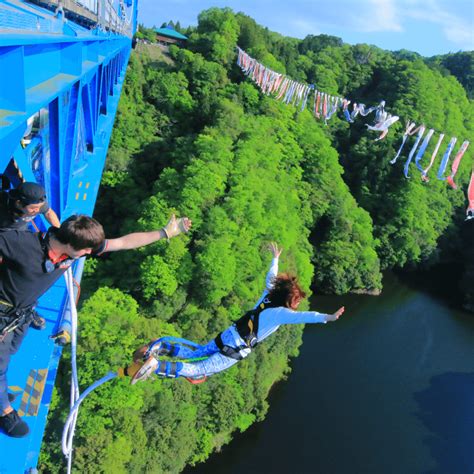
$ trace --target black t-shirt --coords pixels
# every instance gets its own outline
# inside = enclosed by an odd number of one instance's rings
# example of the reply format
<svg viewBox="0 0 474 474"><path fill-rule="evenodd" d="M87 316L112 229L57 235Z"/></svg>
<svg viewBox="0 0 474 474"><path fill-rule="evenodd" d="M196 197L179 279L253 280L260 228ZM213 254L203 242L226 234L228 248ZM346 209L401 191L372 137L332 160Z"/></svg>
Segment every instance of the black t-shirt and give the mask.
<svg viewBox="0 0 474 474"><path fill-rule="evenodd" d="M51 273L45 272L45 262L49 259L45 250L42 233L35 233L13 230L0 231L0 257L4 258L0 266L0 299L8 302L16 308L25 308L34 304L56 281L72 263L72 260L66 260L60 264ZM96 254L106 251L107 240Z"/></svg>
<svg viewBox="0 0 474 474"><path fill-rule="evenodd" d="M15 230L27 230L28 223L33 220L36 216L28 216L17 214L14 207L14 201L9 198L8 191L0 191L0 230L14 229ZM46 201L38 212L44 214L48 212L50 208Z"/></svg>

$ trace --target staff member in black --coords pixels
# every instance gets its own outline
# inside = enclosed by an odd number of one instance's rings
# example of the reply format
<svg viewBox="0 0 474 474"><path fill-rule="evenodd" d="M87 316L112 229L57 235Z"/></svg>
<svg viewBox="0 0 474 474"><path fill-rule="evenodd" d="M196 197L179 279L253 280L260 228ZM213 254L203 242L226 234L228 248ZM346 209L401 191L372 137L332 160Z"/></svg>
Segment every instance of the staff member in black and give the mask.
<svg viewBox="0 0 474 474"><path fill-rule="evenodd" d="M8 397L7 371L11 355L17 352L30 324L32 309L39 297L44 294L76 259L93 253L98 255L107 252L138 248L152 243L164 238L171 238L190 229L191 221L187 218L176 219L174 215L164 228L156 231L134 233L106 241L102 225L92 218L84 215L77 215L69 218L63 222L59 228L51 227L46 234L25 232L12 230L0 233L0 256L4 260L0 266L0 429L10 437L24 437L30 432L28 426L11 406Z"/></svg>
<svg viewBox="0 0 474 474"><path fill-rule="evenodd" d="M46 219L53 227L60 227L60 222L54 210L49 207L46 196L45 189L37 183L31 182L26 182L21 184L15 189L1 191L0 196L0 230L27 230L29 224L38 214L43 214Z"/></svg>
<svg viewBox="0 0 474 474"><path fill-rule="evenodd" d="M54 210L50 208L46 198L45 189L37 183L31 182L25 182L20 184L17 188L0 192L0 231L5 230L14 230L27 231L29 223L33 221L36 216L43 214L47 221L54 227L59 227L60 223L59 219ZM41 330L46 327L45 319L41 317L38 313L33 311L32 318L31 327L35 329Z"/></svg>

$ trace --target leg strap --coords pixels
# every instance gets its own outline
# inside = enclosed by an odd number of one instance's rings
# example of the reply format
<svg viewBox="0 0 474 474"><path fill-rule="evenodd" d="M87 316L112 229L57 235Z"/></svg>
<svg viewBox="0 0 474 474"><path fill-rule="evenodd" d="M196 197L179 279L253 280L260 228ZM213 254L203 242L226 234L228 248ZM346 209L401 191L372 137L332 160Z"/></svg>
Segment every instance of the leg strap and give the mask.
<svg viewBox="0 0 474 474"><path fill-rule="evenodd" d="M172 357L176 355L179 351L179 347L168 342L163 342L158 355L164 355Z"/></svg>
<svg viewBox="0 0 474 474"><path fill-rule="evenodd" d="M159 360L158 362L158 366L155 372L158 376L162 377L173 378L179 377L179 373L182 367L182 363Z"/></svg>
<svg viewBox="0 0 474 474"><path fill-rule="evenodd" d="M166 356L173 357L177 355L179 351L179 346L165 341L157 340L152 343L148 349L147 354L152 355L156 357L162 356Z"/></svg>

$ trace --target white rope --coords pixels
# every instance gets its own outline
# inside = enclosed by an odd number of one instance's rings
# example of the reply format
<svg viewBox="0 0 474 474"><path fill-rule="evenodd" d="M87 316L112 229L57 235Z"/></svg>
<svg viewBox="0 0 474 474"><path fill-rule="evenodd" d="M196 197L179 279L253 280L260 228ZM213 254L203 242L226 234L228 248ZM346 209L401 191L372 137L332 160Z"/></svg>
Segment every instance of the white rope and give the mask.
<svg viewBox="0 0 474 474"><path fill-rule="evenodd" d="M77 410L73 411L74 406L79 398L79 390L77 372L76 352L77 344L77 309L75 303L75 298L74 291L72 270L70 266L64 275L69 298L69 308L71 316L71 360L72 374L71 379L70 402L71 413L68 419L69 423L64 427L62 442L62 449L64 454L68 460L68 466L67 473L71 474L72 460L73 440L77 416Z"/></svg>
<svg viewBox="0 0 474 474"><path fill-rule="evenodd" d="M70 402L70 411L63 430L62 439L62 450L68 461L67 473L71 474L72 464L73 440L77 419L80 404L93 390L107 381L117 376L116 372L110 372L102 378L95 382L81 394L79 390L77 368L77 320L77 310L75 301L73 275L70 267L66 272L64 276L65 277L69 300L69 309L71 316L71 364L72 368Z"/></svg>

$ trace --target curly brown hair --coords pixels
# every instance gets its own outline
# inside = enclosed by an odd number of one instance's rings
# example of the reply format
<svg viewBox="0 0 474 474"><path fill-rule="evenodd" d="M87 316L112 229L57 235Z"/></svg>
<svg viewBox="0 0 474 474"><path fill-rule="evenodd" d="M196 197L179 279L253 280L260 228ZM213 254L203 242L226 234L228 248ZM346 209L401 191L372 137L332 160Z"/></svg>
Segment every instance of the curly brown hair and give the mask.
<svg viewBox="0 0 474 474"><path fill-rule="evenodd" d="M284 273L276 276L273 282L273 287L270 291L268 297L274 306L278 306L291 307L292 303L295 299L300 300L306 297L306 293L302 289L299 284L296 276Z"/></svg>

